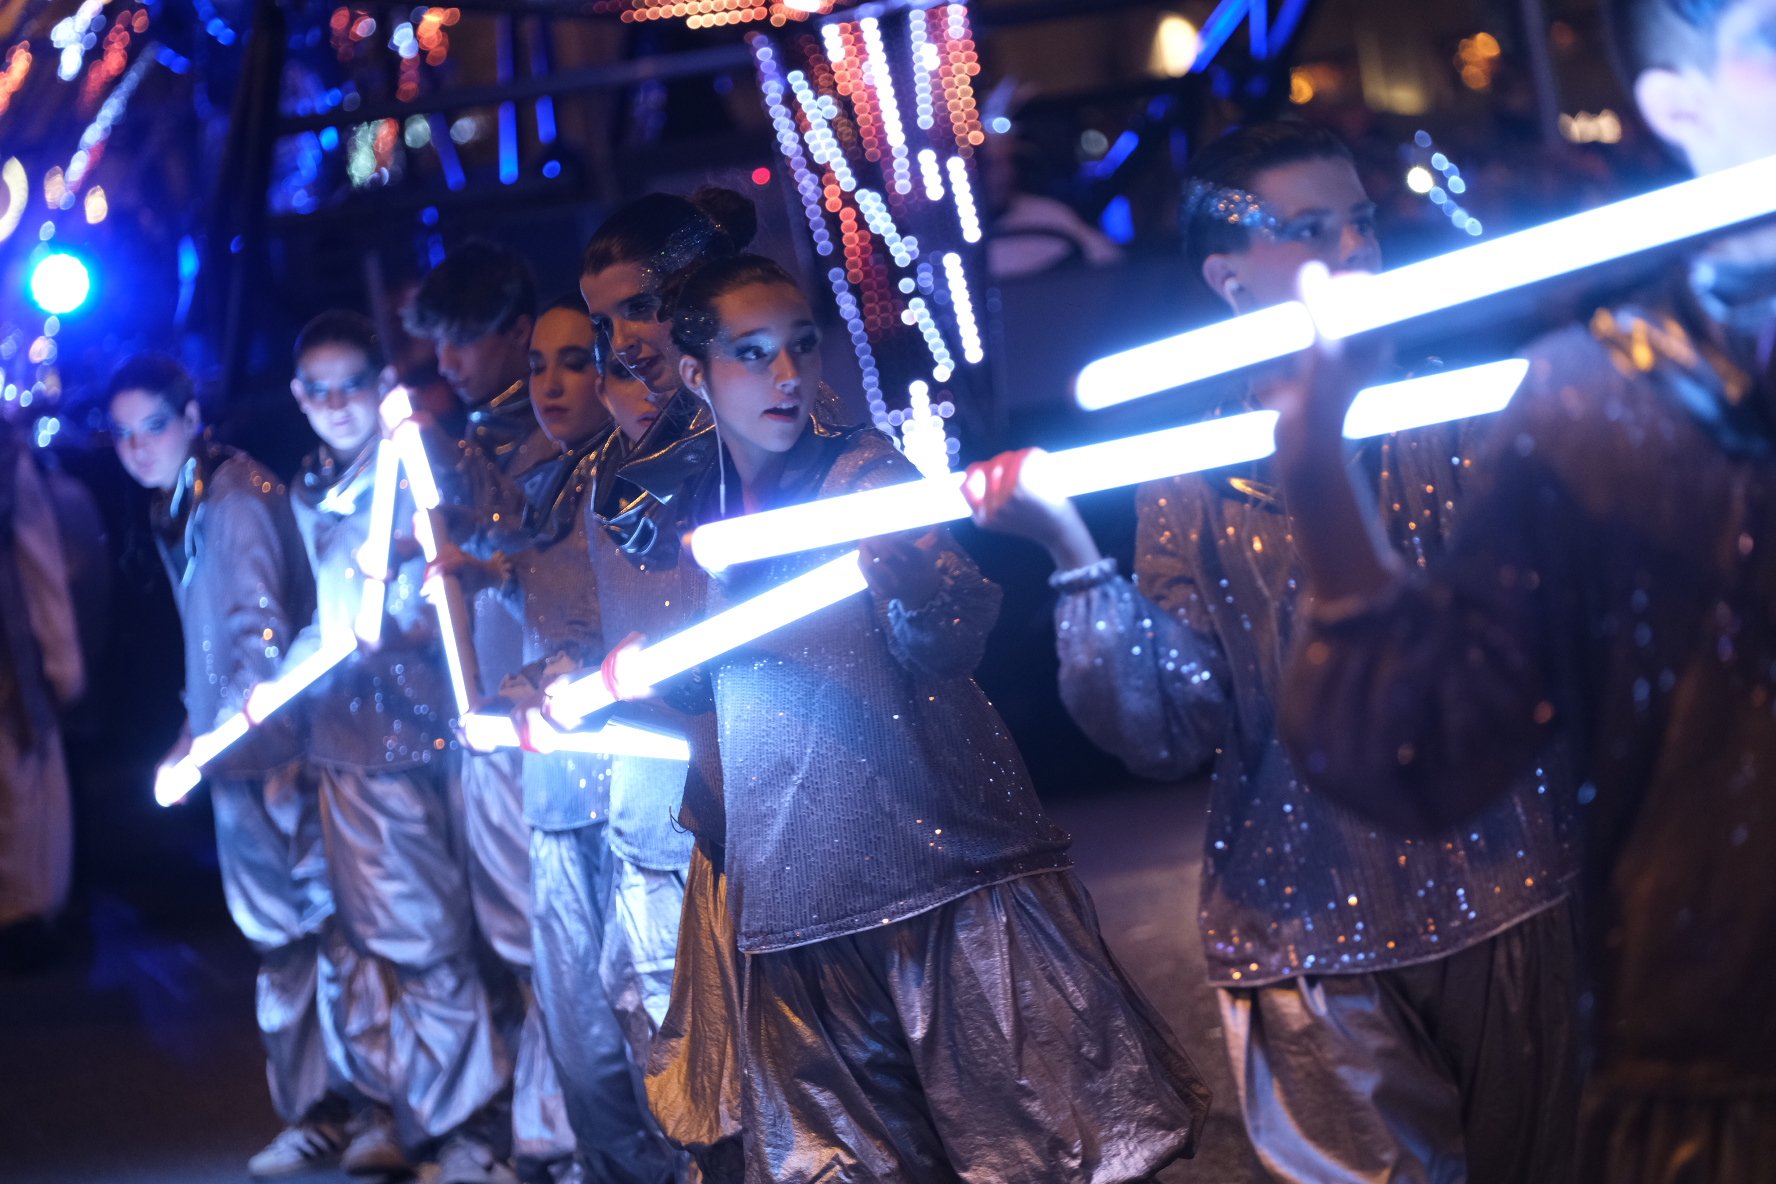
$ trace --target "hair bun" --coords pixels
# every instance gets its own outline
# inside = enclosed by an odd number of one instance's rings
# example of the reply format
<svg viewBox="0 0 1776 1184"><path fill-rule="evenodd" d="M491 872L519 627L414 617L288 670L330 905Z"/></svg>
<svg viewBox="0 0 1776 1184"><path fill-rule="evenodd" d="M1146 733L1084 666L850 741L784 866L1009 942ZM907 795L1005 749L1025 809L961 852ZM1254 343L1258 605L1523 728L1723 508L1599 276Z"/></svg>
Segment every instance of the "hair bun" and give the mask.
<svg viewBox="0 0 1776 1184"><path fill-rule="evenodd" d="M704 186L691 195L689 200L729 239L735 252L743 252L756 236L758 227L757 207L753 201L741 193L729 188L717 186Z"/></svg>

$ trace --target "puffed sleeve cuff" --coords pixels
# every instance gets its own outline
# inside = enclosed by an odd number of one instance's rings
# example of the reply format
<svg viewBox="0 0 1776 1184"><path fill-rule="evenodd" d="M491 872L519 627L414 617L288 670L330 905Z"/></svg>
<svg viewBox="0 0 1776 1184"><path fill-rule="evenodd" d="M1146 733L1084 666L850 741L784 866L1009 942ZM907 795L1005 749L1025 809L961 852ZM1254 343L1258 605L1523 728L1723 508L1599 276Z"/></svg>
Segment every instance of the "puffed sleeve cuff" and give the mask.
<svg viewBox="0 0 1776 1184"><path fill-rule="evenodd" d="M897 599L888 601L887 614L892 650L905 665L936 677L959 677L971 674L984 654L985 639L997 618L1003 594L996 584L982 576L974 564L959 552L948 548L938 553L939 588L927 604L912 610Z"/></svg>

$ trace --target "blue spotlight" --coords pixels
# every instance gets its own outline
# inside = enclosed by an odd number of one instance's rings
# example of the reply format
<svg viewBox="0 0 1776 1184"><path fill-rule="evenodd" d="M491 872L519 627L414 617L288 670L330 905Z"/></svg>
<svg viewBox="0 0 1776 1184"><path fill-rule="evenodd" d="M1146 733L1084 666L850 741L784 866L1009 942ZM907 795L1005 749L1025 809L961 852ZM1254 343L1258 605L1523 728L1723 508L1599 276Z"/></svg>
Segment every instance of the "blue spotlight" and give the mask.
<svg viewBox="0 0 1776 1184"><path fill-rule="evenodd" d="M29 285L33 300L44 312L54 315L66 315L79 309L88 300L92 285L90 273L85 263L74 255L64 252L55 252L43 256L31 271Z"/></svg>

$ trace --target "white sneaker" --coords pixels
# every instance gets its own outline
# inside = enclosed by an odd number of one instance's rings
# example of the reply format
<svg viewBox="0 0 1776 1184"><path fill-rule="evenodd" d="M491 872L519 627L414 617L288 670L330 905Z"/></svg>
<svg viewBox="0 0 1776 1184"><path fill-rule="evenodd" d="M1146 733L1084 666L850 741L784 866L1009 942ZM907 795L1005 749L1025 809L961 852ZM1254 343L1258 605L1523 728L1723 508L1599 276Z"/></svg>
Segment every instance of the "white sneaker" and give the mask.
<svg viewBox="0 0 1776 1184"><path fill-rule="evenodd" d="M248 1172L253 1178L263 1179L298 1174L332 1166L339 1158L345 1140L344 1131L339 1125L327 1122L302 1122L284 1129L264 1148L248 1160Z"/></svg>
<svg viewBox="0 0 1776 1184"><path fill-rule="evenodd" d="M340 1168L350 1175L376 1177L405 1174L410 1166L397 1138L392 1114L385 1107L375 1106L351 1122L350 1139L340 1158Z"/></svg>
<svg viewBox="0 0 1776 1184"><path fill-rule="evenodd" d="M492 1148L477 1138L460 1132L447 1138L440 1149L435 1163L427 1166L420 1177L425 1184L517 1184L518 1177L512 1169L500 1160Z"/></svg>

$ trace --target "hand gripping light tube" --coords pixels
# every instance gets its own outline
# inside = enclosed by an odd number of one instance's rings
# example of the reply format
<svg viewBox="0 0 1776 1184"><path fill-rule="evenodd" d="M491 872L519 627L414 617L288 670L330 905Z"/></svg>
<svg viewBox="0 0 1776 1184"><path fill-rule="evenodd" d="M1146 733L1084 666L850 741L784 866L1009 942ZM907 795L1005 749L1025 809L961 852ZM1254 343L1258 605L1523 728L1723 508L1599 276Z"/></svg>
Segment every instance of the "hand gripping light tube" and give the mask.
<svg viewBox="0 0 1776 1184"><path fill-rule="evenodd" d="M1340 338L1397 325L1467 303L1729 228L1776 213L1776 155L1611 204L1376 275L1342 275L1320 282L1305 302L1290 302L1101 358L1085 366L1075 381L1075 399L1085 410L1101 409L1300 352L1314 343L1315 330L1329 338Z"/></svg>
<svg viewBox="0 0 1776 1184"><path fill-rule="evenodd" d="M867 588L860 568L858 551L853 550L634 653L624 669L626 683L633 681L636 690L651 687ZM548 693L551 717L568 726L615 702L598 671L562 684Z"/></svg>
<svg viewBox="0 0 1776 1184"><path fill-rule="evenodd" d="M690 540L693 557L708 570L721 570L732 565L967 518L972 513L961 492L963 474L954 474L710 523L697 529ZM1274 451L1275 412L1260 411L1200 422L1031 458L1024 473L1047 497L1071 497L1264 458ZM1524 360L1507 360L1365 389L1354 402L1345 420L1345 436L1356 439L1502 410L1520 386L1529 366Z"/></svg>
<svg viewBox="0 0 1776 1184"><path fill-rule="evenodd" d="M601 728L586 732L562 732L546 726L531 731L531 750L538 752L562 752L689 761L689 744L683 736L629 724L621 721L610 721ZM516 726L511 717L486 713L472 713L461 717L460 723L465 743L477 752L524 747Z"/></svg>
<svg viewBox="0 0 1776 1184"><path fill-rule="evenodd" d="M199 784L205 767L307 688L315 683L356 650L355 637L323 641L321 647L276 678L254 688L243 710L224 719L216 728L193 739L189 751L180 760L157 769L154 790L156 801L163 806L171 806L179 802Z"/></svg>
<svg viewBox="0 0 1776 1184"><path fill-rule="evenodd" d="M459 716L469 714L478 695L479 672L471 639L468 606L460 581L452 576L444 576L430 597L438 616L443 650ZM391 442L399 457L416 505L415 535L427 564L437 561L440 552L438 540L443 531L440 494L418 423L402 416L392 429ZM397 388L385 400L383 407L385 419L404 411L410 417L412 408L403 389Z"/></svg>

